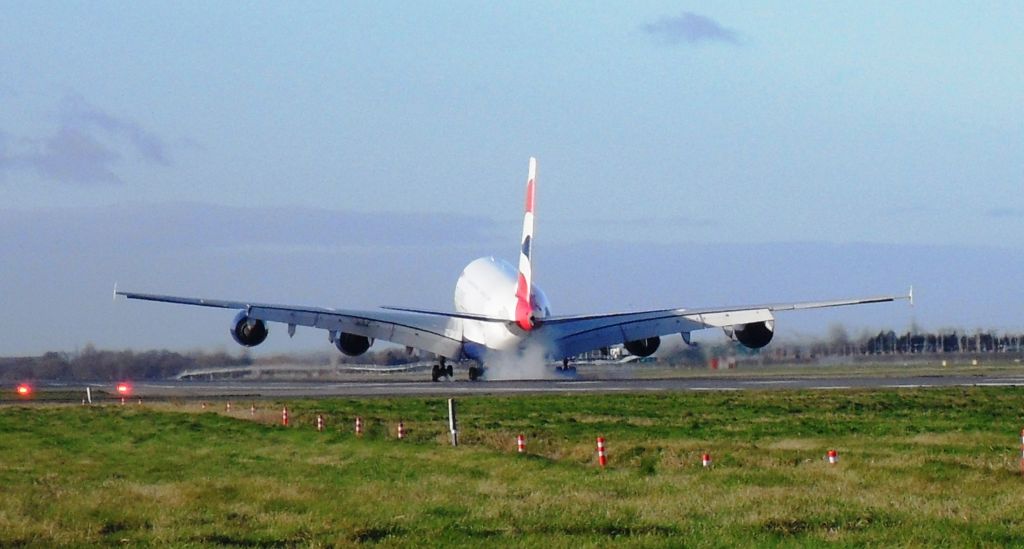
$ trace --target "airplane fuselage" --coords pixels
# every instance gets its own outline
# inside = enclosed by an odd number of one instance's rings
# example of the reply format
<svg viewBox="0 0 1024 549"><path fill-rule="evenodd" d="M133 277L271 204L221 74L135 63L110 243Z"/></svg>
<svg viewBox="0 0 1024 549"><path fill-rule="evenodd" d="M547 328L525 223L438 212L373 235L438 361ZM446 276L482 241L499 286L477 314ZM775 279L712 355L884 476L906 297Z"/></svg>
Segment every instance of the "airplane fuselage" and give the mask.
<svg viewBox="0 0 1024 549"><path fill-rule="evenodd" d="M455 312L494 318L514 318L513 313L517 305L516 292L518 272L512 265L494 257L483 257L473 261L464 268L456 284L454 298ZM463 318L463 338L466 343L465 352L469 358L481 360L486 349L494 351L514 351L520 347L529 334L513 323L484 322ZM531 289L530 305L534 319L543 319L551 315L549 300L539 286L533 285Z"/></svg>

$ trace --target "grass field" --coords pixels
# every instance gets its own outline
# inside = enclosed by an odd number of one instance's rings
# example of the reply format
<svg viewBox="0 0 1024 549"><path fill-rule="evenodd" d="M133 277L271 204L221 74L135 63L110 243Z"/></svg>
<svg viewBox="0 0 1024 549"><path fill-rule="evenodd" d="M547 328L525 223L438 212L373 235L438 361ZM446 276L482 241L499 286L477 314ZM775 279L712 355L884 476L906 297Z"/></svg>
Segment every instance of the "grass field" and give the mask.
<svg viewBox="0 0 1024 549"><path fill-rule="evenodd" d="M459 399L461 447L448 446L444 399L357 399L289 402L291 427L279 426L282 401L257 403L261 410L251 417L248 402L233 402L233 412L225 413L223 400L203 410L197 402L92 406L64 405L4 405L0 411L0 546L166 545L177 546L345 546L367 544L390 546L551 546L555 547L776 545L1024 545L1024 482L1020 470L1020 435L1024 422L1024 392L1010 387L872 391L788 391L568 396L478 397ZM603 470L596 465L594 442L599 435L607 438L610 465ZM351 431L354 416L363 416L367 432L358 439ZM515 435L526 435L528 455L515 454ZM312 426L316 413L325 414L327 431L318 434ZM831 447L839 452L840 464L831 467L823 458ZM401 417L408 437L398 442L393 430ZM702 469L699 456L710 451L715 466Z"/></svg>

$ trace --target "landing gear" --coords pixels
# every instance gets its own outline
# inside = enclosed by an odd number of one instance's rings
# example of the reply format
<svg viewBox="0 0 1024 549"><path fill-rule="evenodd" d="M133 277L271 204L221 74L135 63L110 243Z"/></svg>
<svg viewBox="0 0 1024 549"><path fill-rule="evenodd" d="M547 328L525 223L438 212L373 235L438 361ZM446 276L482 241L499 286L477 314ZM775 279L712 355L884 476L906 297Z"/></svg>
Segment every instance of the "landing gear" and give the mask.
<svg viewBox="0 0 1024 549"><path fill-rule="evenodd" d="M556 373L572 376L576 376L576 367L568 365L569 359L567 358L563 358L562 365L561 367L555 367Z"/></svg>
<svg viewBox="0 0 1024 549"><path fill-rule="evenodd" d="M469 369L469 381L475 381L479 379L483 376L485 370L481 367L477 366L471 366Z"/></svg>
<svg viewBox="0 0 1024 549"><path fill-rule="evenodd" d="M442 377L446 377L451 378L453 375L453 369L452 365L445 365L446 359L443 357L439 357L439 363L432 366L431 377L433 382L437 382Z"/></svg>

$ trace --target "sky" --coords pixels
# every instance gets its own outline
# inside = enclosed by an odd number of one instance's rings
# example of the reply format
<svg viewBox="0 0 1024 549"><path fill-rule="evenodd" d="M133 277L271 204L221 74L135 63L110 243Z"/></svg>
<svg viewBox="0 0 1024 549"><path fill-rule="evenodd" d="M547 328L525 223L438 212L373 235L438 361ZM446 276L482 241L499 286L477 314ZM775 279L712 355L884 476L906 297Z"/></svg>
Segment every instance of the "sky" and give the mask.
<svg viewBox="0 0 1024 549"><path fill-rule="evenodd" d="M479 254L516 259L527 158L538 157L536 275L559 313L818 299L901 292L914 283L919 299L914 309L881 306L789 317L790 333L821 334L831 325L1024 330L1024 292L1019 283L1024 230L1024 3L860 2L847 4L718 2L517 3L305 2L281 3L132 2L0 2L0 356L76 349L90 343L112 348L231 348L225 312L110 300L113 283L131 290L343 307L393 304L448 309L459 269ZM321 348L323 334L302 334L291 341L277 333L266 346L269 352Z"/></svg>

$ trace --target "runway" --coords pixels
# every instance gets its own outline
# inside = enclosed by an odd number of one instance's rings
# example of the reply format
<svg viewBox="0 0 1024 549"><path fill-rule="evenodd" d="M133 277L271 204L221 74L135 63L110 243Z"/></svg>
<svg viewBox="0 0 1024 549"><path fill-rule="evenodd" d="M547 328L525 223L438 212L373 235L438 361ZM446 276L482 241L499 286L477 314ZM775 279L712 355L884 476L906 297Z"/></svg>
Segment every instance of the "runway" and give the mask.
<svg viewBox="0 0 1024 549"><path fill-rule="evenodd" d="M133 384L132 395L142 397L186 398L197 397L212 398L220 396L260 398L293 397L442 397L474 395L557 394L592 393L645 393L701 391L809 390L888 389L964 386L1024 386L1024 375L982 375L836 376L773 376L716 378L712 377L648 379L488 381L471 382L463 380L434 382L426 381L390 381L386 380L326 382L213 381L139 382Z"/></svg>

